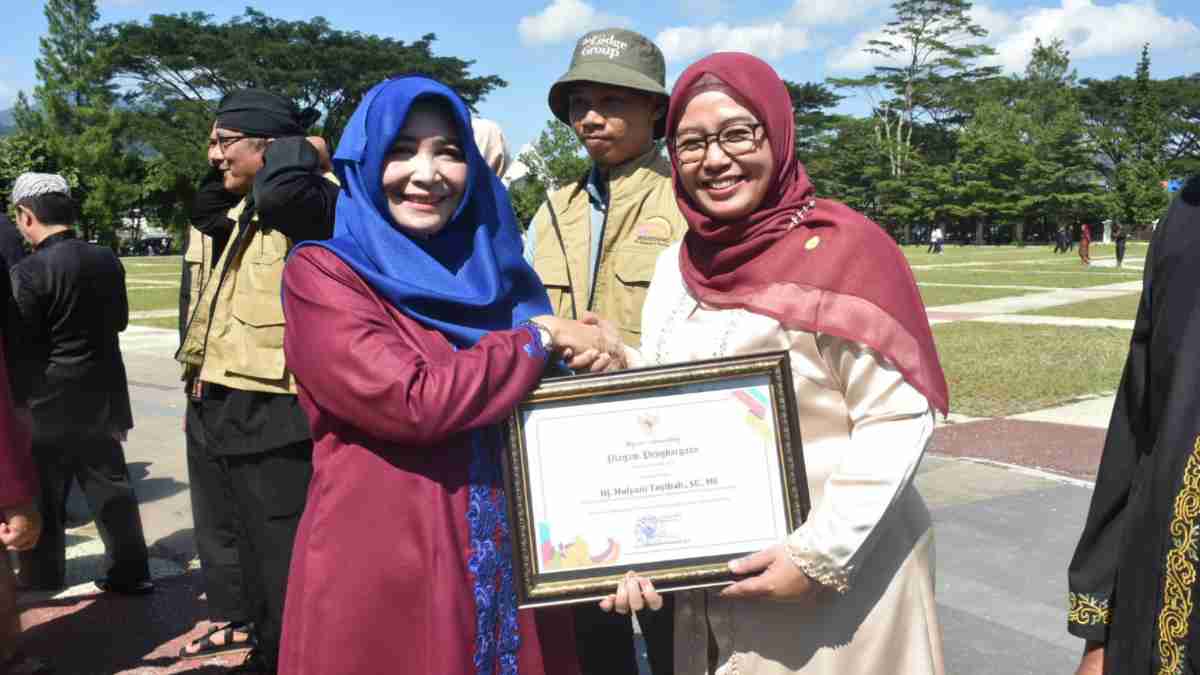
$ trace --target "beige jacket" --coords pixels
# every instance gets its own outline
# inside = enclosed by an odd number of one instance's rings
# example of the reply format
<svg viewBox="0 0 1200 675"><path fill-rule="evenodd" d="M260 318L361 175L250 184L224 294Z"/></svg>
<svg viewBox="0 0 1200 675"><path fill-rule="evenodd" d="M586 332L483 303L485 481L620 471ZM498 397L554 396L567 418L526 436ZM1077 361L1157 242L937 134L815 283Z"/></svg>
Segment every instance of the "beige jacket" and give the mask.
<svg viewBox="0 0 1200 675"><path fill-rule="evenodd" d="M658 255L685 234L687 226L675 200L669 162L660 155L657 148L613 170L609 178L609 204L598 261L595 286L589 298L590 270L591 209L584 181L553 191L534 217L533 267L547 288L552 308L559 317L576 318L588 309L617 324L627 345L640 343L641 311Z"/></svg>
<svg viewBox="0 0 1200 675"><path fill-rule="evenodd" d="M240 225L235 225L229 241L215 267L211 259L213 248L211 239L193 230L184 259L192 276L190 316L182 344L175 357L184 365L184 379L198 375L201 380L241 390L283 394L297 394L294 378L286 367L283 349L284 317L281 298L282 273L292 242L279 231L259 228L256 215L247 226L255 229L248 239L235 248ZM246 204L245 199L228 212L236 224ZM227 269L223 281L220 272Z"/></svg>

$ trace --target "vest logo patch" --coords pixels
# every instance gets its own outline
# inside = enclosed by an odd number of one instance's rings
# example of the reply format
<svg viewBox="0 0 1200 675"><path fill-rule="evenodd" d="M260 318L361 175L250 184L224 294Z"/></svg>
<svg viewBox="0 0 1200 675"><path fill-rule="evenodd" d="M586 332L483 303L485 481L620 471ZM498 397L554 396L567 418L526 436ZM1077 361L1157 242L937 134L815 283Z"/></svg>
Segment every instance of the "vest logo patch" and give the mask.
<svg viewBox="0 0 1200 675"><path fill-rule="evenodd" d="M671 236L672 232L671 224L665 218L653 216L638 223L635 228L636 243L658 246L668 246L672 240Z"/></svg>

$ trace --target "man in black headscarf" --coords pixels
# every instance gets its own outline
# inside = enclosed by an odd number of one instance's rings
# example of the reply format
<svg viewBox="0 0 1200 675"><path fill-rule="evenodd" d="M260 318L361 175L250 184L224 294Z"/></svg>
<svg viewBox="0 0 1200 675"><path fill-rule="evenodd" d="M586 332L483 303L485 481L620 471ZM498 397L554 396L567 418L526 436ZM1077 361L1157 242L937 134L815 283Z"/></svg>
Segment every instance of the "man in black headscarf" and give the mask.
<svg viewBox="0 0 1200 675"><path fill-rule="evenodd" d="M285 362L281 341L285 322L281 305L281 276L288 251L299 241L331 237L338 188L330 173L329 155L321 138L305 137L306 130L318 116L311 110L301 112L288 99L260 90L238 90L222 99L209 139L208 158L214 172L202 186L185 255L189 291L177 359L183 363L189 398L186 425L197 543L214 617L234 624L251 624L258 644L237 672L274 673L278 650L286 582L292 544L311 474L312 444L308 424L297 400L296 383ZM182 656L212 653L217 643L245 637L250 625L187 645ZM236 539L236 556L231 551L231 539ZM238 604L235 591L240 587L242 598Z"/></svg>
<svg viewBox="0 0 1200 675"><path fill-rule="evenodd" d="M1200 249L1200 176L1192 178L1156 229L1144 265L1144 283L1124 372L1115 402L1087 521L1069 568L1069 632L1087 641L1078 675L1149 675L1153 673L1194 673L1200 648L1200 615L1195 611L1200 549L1200 269L1195 252Z"/></svg>

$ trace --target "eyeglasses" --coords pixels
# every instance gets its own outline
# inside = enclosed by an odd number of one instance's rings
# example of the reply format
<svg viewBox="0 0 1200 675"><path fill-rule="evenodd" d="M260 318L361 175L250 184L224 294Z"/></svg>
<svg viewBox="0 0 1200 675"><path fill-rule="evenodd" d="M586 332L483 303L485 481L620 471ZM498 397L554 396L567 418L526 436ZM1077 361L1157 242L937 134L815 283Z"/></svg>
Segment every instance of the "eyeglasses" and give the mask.
<svg viewBox="0 0 1200 675"><path fill-rule="evenodd" d="M675 139L674 153L680 164L690 164L702 161L707 154L710 142L715 141L720 149L729 157L745 155L755 150L760 142L758 131L764 125L757 123L739 123L725 128L716 134L698 135L690 135Z"/></svg>
<svg viewBox="0 0 1200 675"><path fill-rule="evenodd" d="M210 149L214 146L219 147L221 154L225 155L232 146L241 140L252 138L259 138L258 136L244 135L238 136L217 136L215 140L211 137L209 138L208 145Z"/></svg>

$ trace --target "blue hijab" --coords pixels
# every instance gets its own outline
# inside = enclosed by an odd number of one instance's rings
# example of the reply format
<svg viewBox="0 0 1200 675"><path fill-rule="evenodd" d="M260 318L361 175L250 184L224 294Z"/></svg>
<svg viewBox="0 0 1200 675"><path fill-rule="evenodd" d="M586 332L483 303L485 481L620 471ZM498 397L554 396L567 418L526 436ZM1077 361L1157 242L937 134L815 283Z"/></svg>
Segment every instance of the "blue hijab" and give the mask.
<svg viewBox="0 0 1200 675"><path fill-rule="evenodd" d="M352 116L333 156L334 168L343 188L338 198L334 236L329 240L304 242L296 247L320 246L332 251L394 307L424 326L439 331L458 347L470 347L488 332L509 329L537 315L552 313L544 286L522 256L522 242L506 189L487 165L475 144L468 108L451 88L426 77L410 76L383 81L368 92ZM419 99L440 99L453 110L454 124L468 164L466 192L451 219L441 231L426 241L409 236L397 227L388 210L382 182L385 159L400 131L412 106Z"/></svg>

